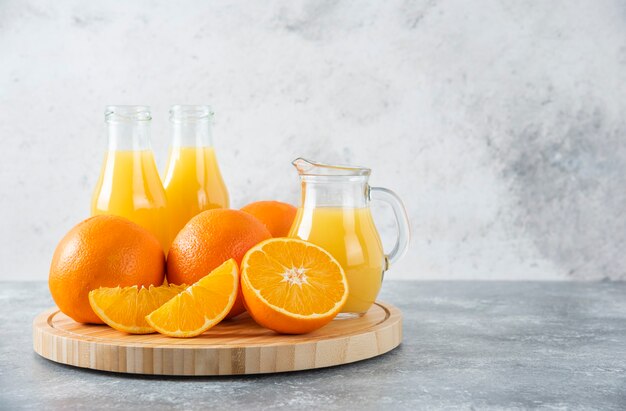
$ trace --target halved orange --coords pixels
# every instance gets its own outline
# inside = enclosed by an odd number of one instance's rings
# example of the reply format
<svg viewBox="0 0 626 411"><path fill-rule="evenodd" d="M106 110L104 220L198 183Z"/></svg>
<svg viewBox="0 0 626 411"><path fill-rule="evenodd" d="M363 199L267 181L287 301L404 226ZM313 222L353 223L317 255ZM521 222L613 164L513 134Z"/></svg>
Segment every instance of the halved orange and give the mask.
<svg viewBox="0 0 626 411"><path fill-rule="evenodd" d="M348 283L342 267L332 255L320 247L302 240L290 238L274 238L262 242L250 249L243 258L241 284L245 305L253 319L259 324L280 333L293 334L307 333L321 327L331 321L340 311L346 301L348 294Z"/></svg>
<svg viewBox="0 0 626 411"><path fill-rule="evenodd" d="M150 285L149 288L133 286L129 287L100 288L90 291L88 295L90 306L96 314L104 323L117 330L133 334L147 334L156 332L145 320L145 316L155 310L175 296L186 289L187 285L172 285L154 286Z"/></svg>
<svg viewBox="0 0 626 411"><path fill-rule="evenodd" d="M176 296L146 317L147 322L156 330L162 334L174 337L194 337L201 334L224 319L234 305L239 290L239 277L238 266L234 259L229 259L210 273Z"/></svg>

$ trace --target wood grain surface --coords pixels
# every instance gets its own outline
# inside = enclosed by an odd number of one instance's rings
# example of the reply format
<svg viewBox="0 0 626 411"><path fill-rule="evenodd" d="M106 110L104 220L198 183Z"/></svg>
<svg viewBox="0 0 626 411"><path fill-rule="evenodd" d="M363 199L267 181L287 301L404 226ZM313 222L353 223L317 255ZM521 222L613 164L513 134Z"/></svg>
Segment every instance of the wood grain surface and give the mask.
<svg viewBox="0 0 626 411"><path fill-rule="evenodd" d="M34 350L43 357L59 363L105 371L143 374L200 376L267 373L303 370L345 364L377 356L392 350L400 344L402 339L402 314L395 306L378 301L363 317L352 319L337 319L320 329L306 335L280 335L257 325L247 314L233 320L225 320L199 337L188 339L180 339L163 336L159 334L133 335L122 333L104 325L77 324L54 307L38 315L33 322L33 338Z"/></svg>

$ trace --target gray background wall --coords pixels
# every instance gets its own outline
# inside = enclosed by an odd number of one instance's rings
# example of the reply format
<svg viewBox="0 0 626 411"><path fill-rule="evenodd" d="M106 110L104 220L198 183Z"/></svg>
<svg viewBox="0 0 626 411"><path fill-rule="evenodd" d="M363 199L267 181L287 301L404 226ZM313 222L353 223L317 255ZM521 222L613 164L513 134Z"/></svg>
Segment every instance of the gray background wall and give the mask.
<svg viewBox="0 0 626 411"><path fill-rule="evenodd" d="M409 253L387 276L402 279L624 279L626 226L624 183L626 167L626 3L618 1L318 1L152 2L0 1L0 262L0 279L45 279L54 245L69 228L88 215L90 198L104 153L103 110L106 104L150 104L154 111L153 148L162 171L168 143L167 109L173 103L210 103L217 113L214 134L220 162L236 208L257 199L297 200L299 186L289 161L300 155L323 161L362 164L373 168L372 183L393 189L406 201L414 236ZM388 210L378 206L374 209L386 245L390 245L395 231Z"/></svg>

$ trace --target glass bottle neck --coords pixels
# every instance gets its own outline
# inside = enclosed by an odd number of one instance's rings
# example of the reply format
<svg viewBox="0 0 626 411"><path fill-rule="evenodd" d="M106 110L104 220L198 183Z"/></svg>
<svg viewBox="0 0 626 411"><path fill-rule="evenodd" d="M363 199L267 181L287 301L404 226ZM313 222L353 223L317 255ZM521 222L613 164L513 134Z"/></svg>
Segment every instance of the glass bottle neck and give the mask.
<svg viewBox="0 0 626 411"><path fill-rule="evenodd" d="M301 208L329 207L348 208L363 208L368 206L369 202L369 186L367 183L367 178L321 178L317 176L315 178L309 177L302 178L302 189Z"/></svg>
<svg viewBox="0 0 626 411"><path fill-rule="evenodd" d="M202 120L179 121L174 121L171 123L172 135L172 147L211 147L212 145L211 124L209 119L200 119Z"/></svg>
<svg viewBox="0 0 626 411"><path fill-rule="evenodd" d="M120 122L111 122L107 124L108 138L108 151L142 151L151 149L150 140L150 121L124 121Z"/></svg>
<svg viewBox="0 0 626 411"><path fill-rule="evenodd" d="M105 120L107 125L108 143L108 147L109 151L137 151L150 150L150 131L151 119L150 108L147 106L133 106L119 105L117 106L107 106L105 113Z"/></svg>
<svg viewBox="0 0 626 411"><path fill-rule="evenodd" d="M213 113L210 107L206 105L175 105L170 108L170 121L172 133L172 147L176 148L185 147L212 147L212 143L211 126Z"/></svg>

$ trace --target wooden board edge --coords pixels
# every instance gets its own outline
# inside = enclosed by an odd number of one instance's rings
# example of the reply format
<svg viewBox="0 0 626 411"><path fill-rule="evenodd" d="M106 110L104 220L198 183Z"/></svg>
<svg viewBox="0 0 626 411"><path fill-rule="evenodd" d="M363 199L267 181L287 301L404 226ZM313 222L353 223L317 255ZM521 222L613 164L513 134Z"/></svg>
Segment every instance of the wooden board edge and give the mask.
<svg viewBox="0 0 626 411"><path fill-rule="evenodd" d="M253 374L261 374L298 371L323 368L351 363L368 359L387 353L400 345L402 340L402 315L399 309L389 304L382 303L390 316L362 334L337 337L325 340L286 345L247 347L243 348L231 347L216 347L208 350L205 346L184 346L176 347L155 345L151 347L129 343L119 344L101 343L87 339L80 340L51 326L47 320L58 309L52 308L37 316L33 322L33 346L36 353L45 358L58 363L102 371L141 374L173 376L207 376Z"/></svg>

